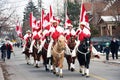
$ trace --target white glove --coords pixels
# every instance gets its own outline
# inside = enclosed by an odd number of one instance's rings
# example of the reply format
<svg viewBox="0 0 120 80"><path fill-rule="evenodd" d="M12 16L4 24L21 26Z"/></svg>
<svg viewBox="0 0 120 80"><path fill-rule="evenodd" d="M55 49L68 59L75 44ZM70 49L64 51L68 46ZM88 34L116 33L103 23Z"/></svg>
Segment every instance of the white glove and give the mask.
<svg viewBox="0 0 120 80"><path fill-rule="evenodd" d="M38 50L38 53L41 51L46 41L46 40L45 38L42 42L41 40L41 44Z"/></svg>
<svg viewBox="0 0 120 80"><path fill-rule="evenodd" d="M34 39L31 43L29 51L31 54L33 51L33 46L35 41Z"/></svg>
<svg viewBox="0 0 120 80"><path fill-rule="evenodd" d="M71 53L70 49L66 43L66 49L65 54L70 55L71 55Z"/></svg>
<svg viewBox="0 0 120 80"><path fill-rule="evenodd" d="M54 39L52 39L49 44L47 52L47 57L51 57L51 49L54 41L52 40Z"/></svg>
<svg viewBox="0 0 120 80"><path fill-rule="evenodd" d="M76 56L76 52L78 47L80 43L80 41L78 40L75 47L74 48L72 52L72 57L75 57Z"/></svg>

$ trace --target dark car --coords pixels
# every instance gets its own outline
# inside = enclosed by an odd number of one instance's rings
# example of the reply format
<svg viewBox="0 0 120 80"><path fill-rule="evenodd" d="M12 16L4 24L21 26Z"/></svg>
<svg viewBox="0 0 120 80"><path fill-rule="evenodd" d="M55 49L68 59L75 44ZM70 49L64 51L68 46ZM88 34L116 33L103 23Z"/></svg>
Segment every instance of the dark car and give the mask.
<svg viewBox="0 0 120 80"><path fill-rule="evenodd" d="M112 39L112 37L104 36L101 37L95 37L91 38L91 40L93 44L93 45L97 51L103 53L104 49L106 46L107 41L109 44Z"/></svg>

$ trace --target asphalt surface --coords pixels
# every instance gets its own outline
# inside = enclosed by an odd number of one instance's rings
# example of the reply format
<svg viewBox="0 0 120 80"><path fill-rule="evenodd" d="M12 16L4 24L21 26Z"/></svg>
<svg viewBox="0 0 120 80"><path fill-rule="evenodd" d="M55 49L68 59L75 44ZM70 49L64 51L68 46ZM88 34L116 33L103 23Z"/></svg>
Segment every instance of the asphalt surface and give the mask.
<svg viewBox="0 0 120 80"><path fill-rule="evenodd" d="M0 80L10 80L6 78L8 77L6 76L10 76L6 73L8 72L5 70L5 66L6 62L2 61L2 59L0 59ZM91 59L94 61L99 61L97 62L101 61L106 63L119 64L120 64L120 58L116 60L112 60L112 59L111 57L109 61L106 61L105 58L105 54L100 54L100 59L95 59L97 58ZM0 54L0 56L1 56L1 55ZM7 61L7 60L6 59L6 61Z"/></svg>

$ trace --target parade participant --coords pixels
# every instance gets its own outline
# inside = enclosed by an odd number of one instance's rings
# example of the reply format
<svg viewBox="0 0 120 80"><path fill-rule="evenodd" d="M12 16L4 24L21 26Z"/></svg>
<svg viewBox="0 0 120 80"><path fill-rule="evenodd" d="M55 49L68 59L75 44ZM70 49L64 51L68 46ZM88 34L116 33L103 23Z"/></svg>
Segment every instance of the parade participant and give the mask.
<svg viewBox="0 0 120 80"><path fill-rule="evenodd" d="M22 52L23 54L27 45L28 39L31 39L32 35L30 30L27 30L25 35L24 36L25 45L24 43L23 47L23 52Z"/></svg>
<svg viewBox="0 0 120 80"><path fill-rule="evenodd" d="M35 31L37 30L33 31L32 39L31 44L29 49L29 53L32 53L33 54L34 62L34 66L39 67L40 61L40 54L38 54L38 50L41 44L42 34L41 35L41 30L39 31Z"/></svg>
<svg viewBox="0 0 120 80"><path fill-rule="evenodd" d="M72 24L68 24L67 27L67 28L64 33L64 34L66 38L66 40L69 40L71 36L75 36L75 30L73 29L73 25Z"/></svg>
<svg viewBox="0 0 120 80"><path fill-rule="evenodd" d="M52 65L52 61L50 57L47 57L47 51L50 40L50 36L49 29L44 29L42 37L41 44L38 50L38 53L43 53L41 54L43 59L43 63L45 67L45 70L48 71L50 70L50 65Z"/></svg>
<svg viewBox="0 0 120 80"><path fill-rule="evenodd" d="M50 33L51 40L49 44L47 54L47 58L51 57L51 48L53 45L54 44L55 44L60 34L63 34L64 29L62 27L58 26L58 21L56 20L52 20L52 24L49 31ZM53 66L51 66L51 71L53 68Z"/></svg>
<svg viewBox="0 0 120 80"><path fill-rule="evenodd" d="M46 40L45 36L48 36L50 34L49 31L50 30L45 29L42 34L44 35L42 35L41 44L39 48L38 53L41 51L44 45Z"/></svg>
<svg viewBox="0 0 120 80"><path fill-rule="evenodd" d="M38 31L34 31L32 37L32 39L29 51L31 54L33 51L33 45L35 44L35 40L37 40L41 41L42 37L41 31L37 32Z"/></svg>
<svg viewBox="0 0 120 80"><path fill-rule="evenodd" d="M65 36L67 41L69 40L70 40L71 37L75 37L76 32L75 31L73 28L73 26L70 22L67 26L67 28L64 33ZM66 44L66 50L65 54L68 55L72 56L71 53L71 51L69 47L68 48L68 44ZM75 67L73 63L71 61L70 66L70 67L74 69ZM68 43L69 42L67 42L67 43ZM73 44L73 46L74 46L74 45Z"/></svg>
<svg viewBox="0 0 120 80"><path fill-rule="evenodd" d="M76 33L76 36L78 36L78 41L76 42L76 46L75 46L73 51L72 52L72 56L75 56L77 49L80 44L80 42L84 41L85 38L90 38L91 34L89 29L87 28L86 23L87 22L81 22L79 25L79 27ZM80 66L80 71L82 71L83 76L85 72L87 77L88 75L89 77L89 69L87 67L86 71L83 66L82 67L80 63L79 63L81 67ZM90 50L90 49L89 48L89 50ZM79 58L78 59L79 61Z"/></svg>
<svg viewBox="0 0 120 80"><path fill-rule="evenodd" d="M90 37L91 35L90 31L86 26L86 22L81 22L77 31L76 32L76 36L78 36L78 42L77 40L76 45L72 53L72 56L75 56L76 52L76 49L79 45L81 40L82 41L83 41L85 37Z"/></svg>

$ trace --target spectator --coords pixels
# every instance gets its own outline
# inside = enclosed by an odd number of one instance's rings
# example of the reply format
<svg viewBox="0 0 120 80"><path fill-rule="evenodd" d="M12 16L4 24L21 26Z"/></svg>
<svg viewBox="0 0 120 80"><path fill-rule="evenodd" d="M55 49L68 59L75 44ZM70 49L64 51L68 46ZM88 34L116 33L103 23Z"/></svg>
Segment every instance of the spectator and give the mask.
<svg viewBox="0 0 120 80"><path fill-rule="evenodd" d="M109 56L110 50L109 43L107 41L104 51L106 54L106 60L109 60Z"/></svg>
<svg viewBox="0 0 120 80"><path fill-rule="evenodd" d="M6 46L7 50L7 59L10 59L11 57L11 52L13 52L13 48L12 44L9 43L11 42L7 42Z"/></svg>
<svg viewBox="0 0 120 80"><path fill-rule="evenodd" d="M114 58L114 54L116 57L117 60L118 58L118 53L119 45L117 40L114 36L110 44L110 48L112 55L113 60Z"/></svg>
<svg viewBox="0 0 120 80"><path fill-rule="evenodd" d="M4 61L5 61L6 53L6 44L4 42L3 44L0 49L1 49L1 54L2 52L1 57L3 60Z"/></svg>

